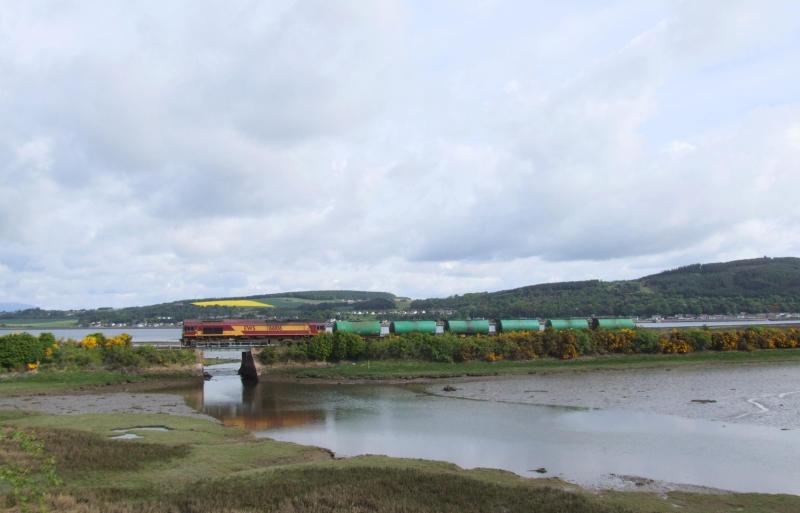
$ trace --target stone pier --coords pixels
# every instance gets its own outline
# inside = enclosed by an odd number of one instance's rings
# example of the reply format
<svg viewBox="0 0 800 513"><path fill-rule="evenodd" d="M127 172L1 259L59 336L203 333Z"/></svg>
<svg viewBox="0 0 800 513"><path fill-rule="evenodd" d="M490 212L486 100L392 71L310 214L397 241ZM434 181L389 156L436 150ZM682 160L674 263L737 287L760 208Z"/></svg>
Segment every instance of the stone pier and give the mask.
<svg viewBox="0 0 800 513"><path fill-rule="evenodd" d="M264 374L264 367L260 362L258 356L260 349L256 348L252 348L242 351L242 359L238 374L244 379L256 382L258 381L260 376Z"/></svg>

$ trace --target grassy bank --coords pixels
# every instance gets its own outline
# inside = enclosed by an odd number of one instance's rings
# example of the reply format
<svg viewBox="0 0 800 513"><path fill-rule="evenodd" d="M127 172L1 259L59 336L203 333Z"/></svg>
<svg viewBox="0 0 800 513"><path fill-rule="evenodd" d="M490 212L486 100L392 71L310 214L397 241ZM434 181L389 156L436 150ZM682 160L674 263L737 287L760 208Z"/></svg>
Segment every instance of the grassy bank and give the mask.
<svg viewBox="0 0 800 513"><path fill-rule="evenodd" d="M791 363L800 363L800 349L777 349L749 352L709 352L682 354L638 355L610 355L599 357L585 357L569 360L559 360L547 358L525 361L499 361L495 362L475 361L457 363L399 360L385 360L361 362L345 362L322 367L318 365L305 367L281 368L266 374L286 375L296 378L371 380L393 380L445 378L473 376L521 375L548 372L583 371L611 369L659 368L666 367L700 365Z"/></svg>
<svg viewBox="0 0 800 513"><path fill-rule="evenodd" d="M66 392L89 388L94 389L112 388L124 385L137 384L177 382L192 379L200 379L196 370L191 367L184 367L140 372L135 374L124 371L98 370L41 370L35 373L0 374L0 395L10 395L58 392Z"/></svg>
<svg viewBox="0 0 800 513"><path fill-rule="evenodd" d="M80 342L72 340L56 340L51 333L43 333L35 337L27 333L16 333L0 336L0 394L31 393L68 390L93 387L130 384L156 380L171 381L177 378L184 379L193 375L200 375L194 368L196 352L177 349L158 349L148 346L133 347L131 336L124 333L108 339L101 333L86 336Z"/></svg>
<svg viewBox="0 0 800 513"><path fill-rule="evenodd" d="M0 328L15 328L47 329L70 328L78 327L78 320L73 318L55 319L39 319L17 318L4 318L0 323Z"/></svg>
<svg viewBox="0 0 800 513"><path fill-rule="evenodd" d="M479 511L601 513L683 511L689 513L736 511L747 512L788 513L800 510L800 497L751 494L702 495L676 492L665 494L607 492L589 493L555 479L524 479L510 473L486 469L464 470L448 463L371 456L335 460L326 450L252 437L247 431L223 427L210 421L163 415L27 415L16 412L0 413L0 465L32 469L34 477L47 458L52 456L60 484L44 488L32 484L28 491L35 506L38 493L51 511L70 513L184 512L305 511L336 512L370 511L383 512L475 512ZM44 443L44 454L32 456L19 449L19 432ZM143 437L133 441L109 440L123 428ZM0 484L6 507L13 504L9 487ZM167 432L136 430L143 426L163 426Z"/></svg>

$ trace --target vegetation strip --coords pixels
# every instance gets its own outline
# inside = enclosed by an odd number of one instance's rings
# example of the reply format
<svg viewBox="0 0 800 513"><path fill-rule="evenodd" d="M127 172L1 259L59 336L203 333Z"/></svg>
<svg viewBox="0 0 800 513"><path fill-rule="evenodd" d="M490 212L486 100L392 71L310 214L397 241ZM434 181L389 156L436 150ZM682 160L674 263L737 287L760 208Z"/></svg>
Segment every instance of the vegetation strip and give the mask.
<svg viewBox="0 0 800 513"><path fill-rule="evenodd" d="M800 362L800 350L789 349L751 352L727 352L723 353L709 352L680 355L610 355L580 358L571 360L542 359L526 361L499 361L495 362L475 361L460 363L448 363L411 360L389 360L346 362L324 366L302 366L276 367L266 372L265 379L280 379L284 376L303 379L344 380L428 380L440 378L475 377L571 372L581 372L686 366L728 365L733 364L759 364Z"/></svg>
<svg viewBox="0 0 800 513"><path fill-rule="evenodd" d="M317 335L306 342L301 342L285 347L267 347L257 355L263 365L302 364L309 362L350 363L326 368L315 365L308 368L277 367L279 373L302 377L371 379L388 378L423 378L480 375L515 374L545 370L582 369L717 362L796 361L800 356L800 329L751 327L743 330L678 329L662 332L643 329L554 330L509 332L495 335L460 336L449 333L438 335L420 333L393 335L381 338L365 338L353 333L341 332Z"/></svg>

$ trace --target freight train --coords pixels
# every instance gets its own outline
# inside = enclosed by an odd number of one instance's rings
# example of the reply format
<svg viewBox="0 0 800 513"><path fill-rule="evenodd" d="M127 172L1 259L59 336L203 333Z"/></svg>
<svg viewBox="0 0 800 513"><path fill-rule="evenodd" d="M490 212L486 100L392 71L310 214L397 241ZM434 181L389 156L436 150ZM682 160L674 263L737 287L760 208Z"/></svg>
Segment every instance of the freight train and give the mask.
<svg viewBox="0 0 800 513"><path fill-rule="evenodd" d="M431 320L378 321L337 321L330 323L292 322L270 322L255 320L229 320L215 321L187 320L183 322L181 342L183 347L195 347L209 345L266 345L304 340L320 333L342 332L356 334L367 337L380 337L390 334L405 334L416 333L439 334L446 332L462 335L492 334L515 331L538 331L546 327L558 330L563 329L615 329L636 327L632 319L585 318L583 319L556 319L546 320L543 325L538 319L458 320L435 321Z"/></svg>

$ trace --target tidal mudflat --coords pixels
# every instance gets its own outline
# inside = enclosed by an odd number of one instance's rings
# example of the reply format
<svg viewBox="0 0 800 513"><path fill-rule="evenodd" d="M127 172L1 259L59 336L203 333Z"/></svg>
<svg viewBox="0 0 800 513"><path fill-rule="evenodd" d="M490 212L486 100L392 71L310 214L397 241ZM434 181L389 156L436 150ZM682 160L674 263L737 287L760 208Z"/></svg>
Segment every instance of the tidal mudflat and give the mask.
<svg viewBox="0 0 800 513"><path fill-rule="evenodd" d="M210 420L211 418L195 410L186 404L183 397L178 395L153 393L149 394L138 393L100 393L96 394L40 395L5 397L0 396L0 410L17 410L57 415L99 414L166 414Z"/></svg>
<svg viewBox="0 0 800 513"><path fill-rule="evenodd" d="M453 397L522 404L567 406L643 412L734 423L756 424L787 429L800 429L800 364L771 364L767 365L744 365L615 370L600 370L589 372L554 373L464 382L453 386L456 390L444 392L441 385L428 387L431 393Z"/></svg>

